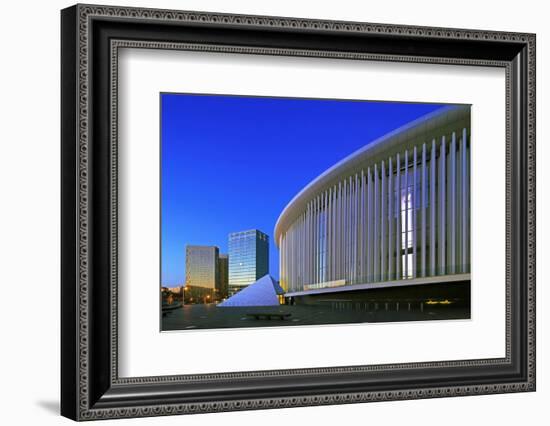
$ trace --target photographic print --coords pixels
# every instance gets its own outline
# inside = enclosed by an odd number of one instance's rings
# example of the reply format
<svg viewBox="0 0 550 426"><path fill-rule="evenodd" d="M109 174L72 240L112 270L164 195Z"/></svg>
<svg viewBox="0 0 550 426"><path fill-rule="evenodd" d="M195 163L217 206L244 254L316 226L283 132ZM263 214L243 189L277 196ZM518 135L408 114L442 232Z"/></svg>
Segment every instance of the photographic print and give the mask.
<svg viewBox="0 0 550 426"><path fill-rule="evenodd" d="M200 94L161 93L160 135L161 155L161 234L160 311L161 331L255 327L470 319L470 105Z"/></svg>

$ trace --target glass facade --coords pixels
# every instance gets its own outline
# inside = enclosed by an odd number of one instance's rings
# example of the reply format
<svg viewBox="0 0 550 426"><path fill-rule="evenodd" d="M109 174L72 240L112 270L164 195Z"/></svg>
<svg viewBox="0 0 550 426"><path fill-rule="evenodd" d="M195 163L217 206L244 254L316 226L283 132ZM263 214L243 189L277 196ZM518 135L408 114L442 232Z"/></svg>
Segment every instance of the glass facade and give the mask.
<svg viewBox="0 0 550 426"><path fill-rule="evenodd" d="M394 216L400 211L401 229L401 245L402 253L401 278L414 278L417 267L415 260L418 243L417 236L421 231L418 224L418 219L421 215L421 208L428 208L428 198L421 204L421 172L422 162L418 168L416 164L409 164L407 160L406 169L408 171L401 176L401 189L399 195L397 190L394 190L396 206ZM426 185L430 186L427 180ZM414 161L417 156L413 156Z"/></svg>
<svg viewBox="0 0 550 426"><path fill-rule="evenodd" d="M228 250L229 260L229 290L228 292L230 296L269 273L269 237L264 233L258 230L247 230L249 231L236 232L229 234Z"/></svg>
<svg viewBox="0 0 550 426"><path fill-rule="evenodd" d="M218 298L222 299L228 296L228 255L224 254L219 254L218 265L219 270L218 275L219 284L217 288Z"/></svg>
<svg viewBox="0 0 550 426"><path fill-rule="evenodd" d="M199 287L211 289L213 290L217 288L219 270L218 266L219 252L218 247L212 246L198 246L188 245L186 248L186 286Z"/></svg>

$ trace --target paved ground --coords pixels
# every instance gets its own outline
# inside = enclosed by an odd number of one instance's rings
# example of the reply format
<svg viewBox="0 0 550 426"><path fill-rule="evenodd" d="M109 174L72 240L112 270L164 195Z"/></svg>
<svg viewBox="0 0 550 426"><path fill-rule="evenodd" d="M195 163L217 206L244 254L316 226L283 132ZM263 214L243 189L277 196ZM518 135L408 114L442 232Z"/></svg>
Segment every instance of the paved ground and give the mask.
<svg viewBox="0 0 550 426"><path fill-rule="evenodd" d="M397 310L395 305L387 307L383 304L367 307L361 306L356 309L340 309L336 307L314 306L249 307L219 307L211 305L186 305L180 308L165 313L162 318L162 327L163 331L194 329L235 328L250 327L310 325L379 322L414 321L454 319L470 319L470 311L450 306L432 306L424 305L423 312L419 305L411 307L410 312L406 305ZM254 319L246 314L267 313L276 313L274 312L288 313L292 314L286 319Z"/></svg>

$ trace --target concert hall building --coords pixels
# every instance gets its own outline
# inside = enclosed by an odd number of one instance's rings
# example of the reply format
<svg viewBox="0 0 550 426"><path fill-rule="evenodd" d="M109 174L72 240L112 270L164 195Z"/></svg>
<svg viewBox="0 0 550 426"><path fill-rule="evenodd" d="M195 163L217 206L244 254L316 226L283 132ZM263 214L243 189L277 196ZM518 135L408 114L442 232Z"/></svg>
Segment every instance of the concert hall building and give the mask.
<svg viewBox="0 0 550 426"><path fill-rule="evenodd" d="M274 230L275 241L280 251L280 283L288 300L300 303L330 298L350 298L354 294L365 294L368 290L414 287L416 294L427 291L435 295L466 295L469 304L470 266L470 105L452 105L443 107L403 126L370 143L331 167L311 182L293 198L280 215Z"/></svg>

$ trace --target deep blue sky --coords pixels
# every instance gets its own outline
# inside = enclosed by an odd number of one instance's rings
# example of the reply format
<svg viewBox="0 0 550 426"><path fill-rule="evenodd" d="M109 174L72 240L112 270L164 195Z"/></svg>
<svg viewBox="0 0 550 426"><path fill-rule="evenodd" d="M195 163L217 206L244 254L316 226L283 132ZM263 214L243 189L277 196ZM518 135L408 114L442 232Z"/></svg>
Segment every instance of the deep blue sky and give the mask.
<svg viewBox="0 0 550 426"><path fill-rule="evenodd" d="M183 284L185 279L185 244L217 245L222 253L227 253L227 236L231 232L257 228L270 236L270 274L278 279L278 251L273 240L273 229L279 215L288 202L310 181L343 158L382 135L410 121L441 107L442 105L425 104L347 101L338 100L271 98L210 95L161 94L161 127L162 161L161 206L162 284L170 286Z"/></svg>

